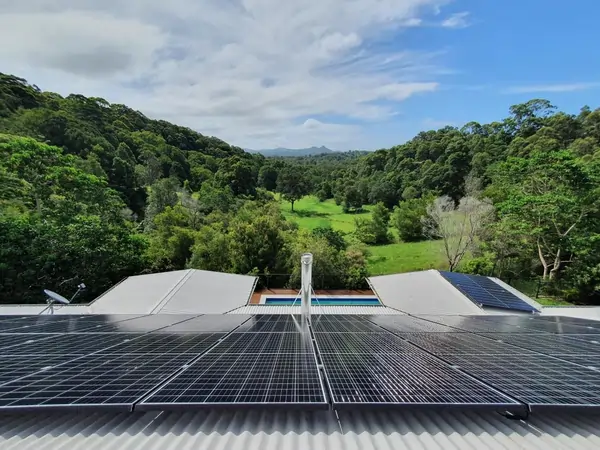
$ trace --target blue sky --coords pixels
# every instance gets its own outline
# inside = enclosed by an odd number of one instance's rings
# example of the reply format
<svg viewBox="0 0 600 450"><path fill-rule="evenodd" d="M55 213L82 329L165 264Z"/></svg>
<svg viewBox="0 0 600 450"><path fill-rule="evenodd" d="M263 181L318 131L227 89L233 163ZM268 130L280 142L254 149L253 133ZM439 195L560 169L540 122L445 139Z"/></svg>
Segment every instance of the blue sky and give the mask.
<svg viewBox="0 0 600 450"><path fill-rule="evenodd" d="M535 98L547 98L564 111L575 113L584 105L600 107L600 59L595 48L600 38L597 18L600 14L600 1L578 0L570 3L536 0L293 0L201 0L35 0L24 2L0 0L0 39L12 45L0 47L1 71L19 75L42 88L66 95L74 92L132 106L151 117L169 120L246 148L301 147L325 145L335 149L375 149L403 143L420 131L450 124L458 126L472 120L484 123L505 118L511 105Z"/></svg>
<svg viewBox="0 0 600 450"><path fill-rule="evenodd" d="M507 116L510 105L524 102L532 98L547 98L562 110L575 114L584 105L600 108L600 59L593 50L600 37L600 29L597 24L597 18L600 14L600 2L582 0L571 3L505 0L501 1L455 1L449 10L469 12L468 26L459 29L433 28L414 28L395 38L409 43L419 50L443 50L442 64L449 69L449 74L435 78L441 83L437 92L412 97L398 106L403 114L387 123L375 125L369 133L378 146L388 146L398 141L409 139L421 129L436 128L446 123L458 126L472 120L484 123L502 119Z"/></svg>

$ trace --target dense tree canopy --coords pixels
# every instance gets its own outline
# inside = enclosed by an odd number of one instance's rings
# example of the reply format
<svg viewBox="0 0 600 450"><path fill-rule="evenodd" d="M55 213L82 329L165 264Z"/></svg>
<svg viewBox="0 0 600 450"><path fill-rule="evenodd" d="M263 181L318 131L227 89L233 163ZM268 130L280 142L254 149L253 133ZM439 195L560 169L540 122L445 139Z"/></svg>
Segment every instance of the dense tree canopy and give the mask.
<svg viewBox="0 0 600 450"><path fill-rule="evenodd" d="M299 254L313 250L320 287L363 287L367 264L365 254L357 241L379 246L395 240L410 241L428 238L421 224L440 207L439 221L429 223L429 236L447 240L449 249L457 242L457 251L446 252L452 270L466 253L471 261L458 268L514 279L543 279L561 296L577 302L600 303L600 111L585 107L576 115L559 112L547 100L537 99L511 107L507 119L487 124L471 122L461 128L451 127L423 132L401 145L372 152L350 152L295 158L269 158L249 154L216 138L160 120L152 120L129 107L75 94L65 97L42 90L15 76L0 74L0 191L0 302L41 302L41 289L46 287L67 293L83 280L90 288L81 299L88 301L127 275L191 267L240 273L279 274L278 287L297 284ZM348 213L360 212L355 233L341 234L331 229L301 230L282 216L273 192L292 203L311 193L323 201L332 199ZM475 223L475 205L485 205L485 220ZM443 231L450 229L465 231L443 237ZM475 195L469 182L480 180ZM469 246L459 239L466 234ZM477 233L468 233L477 224Z"/></svg>

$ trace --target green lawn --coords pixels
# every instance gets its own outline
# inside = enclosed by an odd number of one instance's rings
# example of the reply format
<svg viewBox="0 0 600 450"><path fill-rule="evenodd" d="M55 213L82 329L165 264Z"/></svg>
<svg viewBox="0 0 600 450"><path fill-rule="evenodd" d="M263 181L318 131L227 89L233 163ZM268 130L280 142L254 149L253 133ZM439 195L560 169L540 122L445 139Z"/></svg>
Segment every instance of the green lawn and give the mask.
<svg viewBox="0 0 600 450"><path fill-rule="evenodd" d="M447 268L442 250L443 241L423 241L425 242L405 243L401 242L382 246L370 246L369 250L371 254L368 258L369 271L371 275L380 275L434 269L443 269Z"/></svg>
<svg viewBox="0 0 600 450"><path fill-rule="evenodd" d="M355 228L353 220L357 217L366 217L370 214L368 205L362 214L350 214L344 213L341 206L336 205L333 200L328 200L320 203L316 196L308 196L294 203L294 212L291 211L291 203L283 201L281 201L281 209L286 219L295 222L302 228L311 230L320 227L325 227L330 226L334 229L348 233L353 232Z"/></svg>
<svg viewBox="0 0 600 450"><path fill-rule="evenodd" d="M408 243L398 242L387 245L369 247L370 256L368 258L369 271L371 275L380 275L414 271L436 268L443 269L445 265L441 241L424 241L426 242ZM336 230L351 233L355 230L354 219L358 217L369 217L371 207L367 206L362 214L350 214L344 213L341 206L337 206L333 200L321 202L314 196L308 196L295 203L293 213L289 202L281 201L281 209L286 219L296 222L300 228L311 229L329 226ZM397 240L395 230L391 232Z"/></svg>

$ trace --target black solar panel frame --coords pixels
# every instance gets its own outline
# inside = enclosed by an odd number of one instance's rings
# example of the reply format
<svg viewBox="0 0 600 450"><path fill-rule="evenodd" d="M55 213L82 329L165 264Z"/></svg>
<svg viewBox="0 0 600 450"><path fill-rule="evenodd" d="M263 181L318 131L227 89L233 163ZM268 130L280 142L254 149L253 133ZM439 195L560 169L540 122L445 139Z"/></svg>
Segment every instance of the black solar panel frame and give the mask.
<svg viewBox="0 0 600 450"><path fill-rule="evenodd" d="M477 304L505 309L532 312L538 312L538 310L527 302L487 277L453 272L440 271L440 274L451 284L465 295L472 301Z"/></svg>
<svg viewBox="0 0 600 450"><path fill-rule="evenodd" d="M315 354L265 353L218 353L208 352L179 374L149 394L134 407L136 411L154 410L158 409L163 410L229 408L255 408L259 407L294 409L328 409L327 399L324 386L318 370ZM236 401L246 384L255 374L260 357L264 366L264 362L270 362L271 375L270 384L277 367L278 361L288 366L293 357L296 365L298 360L302 359L302 367L307 367L306 363L310 363L312 393L318 393L320 397L319 401L312 399L305 401ZM195 384L200 392L207 386L208 380L201 384L197 383L198 379L203 376L213 379L211 393L206 396L206 401L199 401L204 395L189 396L187 401L177 402L183 394L174 399L167 392L188 392ZM235 398L224 402L211 400L212 394L215 390L231 392L235 392ZM253 387L262 393L263 398L268 398L274 394L268 395L270 383L265 389L263 379L255 379L251 382ZM298 380L295 376L280 376L281 382L286 383ZM227 377L233 371L245 379L239 383L240 378ZM293 386L288 392L297 392L297 387ZM214 377L210 370L217 372ZM223 367L228 368L224 374ZM226 396L225 392L218 396ZM190 381L186 377L195 379ZM183 385L188 388L177 387Z"/></svg>
<svg viewBox="0 0 600 450"><path fill-rule="evenodd" d="M524 405L490 386L477 380L469 375L448 365L439 359L425 352L421 351L391 355L383 353L340 354L324 353L321 357L328 382L329 393L333 406L337 409L374 408L397 409L449 409L458 408L511 411L524 411ZM435 401L435 394L430 394L431 401L416 398L424 395L421 391L437 386L444 377L449 381L450 385L458 387L452 399L448 398L450 392L445 386L437 396L446 395L448 401ZM374 387L374 381L385 377L391 378L389 383ZM379 364L388 372L384 375L374 374ZM428 384L422 382L427 373L436 382ZM362 374L358 377L353 376L357 369L348 368L359 366ZM344 400L343 395L350 397L363 397L366 401L360 401L355 398ZM482 401L467 401L469 395L471 399L481 395ZM411 380L401 385L397 380ZM464 401L459 401L461 393L464 397ZM415 401L410 401L410 396L414 397ZM482 399L487 395L487 400Z"/></svg>
<svg viewBox="0 0 600 450"><path fill-rule="evenodd" d="M133 405L154 388L180 370L193 359L190 355L126 355L94 354L67 362L0 385L0 411L6 412L15 411L64 410L82 409L132 411ZM95 398L103 398L102 401L83 400L96 394ZM129 394L124 394L127 390L136 392ZM109 401L119 396L119 401ZM26 401L37 398L39 401ZM135 363L134 369L129 368ZM120 384L124 379L126 384Z"/></svg>

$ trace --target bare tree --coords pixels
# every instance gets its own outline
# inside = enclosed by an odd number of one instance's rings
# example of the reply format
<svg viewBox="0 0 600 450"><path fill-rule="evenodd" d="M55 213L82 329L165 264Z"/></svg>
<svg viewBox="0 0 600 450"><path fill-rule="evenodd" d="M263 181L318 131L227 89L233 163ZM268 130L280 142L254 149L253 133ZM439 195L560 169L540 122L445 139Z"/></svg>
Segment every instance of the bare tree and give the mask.
<svg viewBox="0 0 600 450"><path fill-rule="evenodd" d="M445 255L451 272L455 270L466 253L476 245L478 237L493 217L494 208L490 201L486 199L480 200L473 197L463 197L457 207L452 199L447 196L443 196L436 199L427 209L427 214L423 219L424 233L430 237L443 240Z"/></svg>

